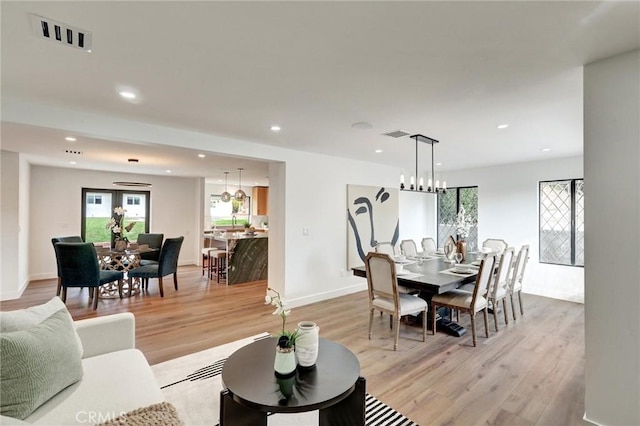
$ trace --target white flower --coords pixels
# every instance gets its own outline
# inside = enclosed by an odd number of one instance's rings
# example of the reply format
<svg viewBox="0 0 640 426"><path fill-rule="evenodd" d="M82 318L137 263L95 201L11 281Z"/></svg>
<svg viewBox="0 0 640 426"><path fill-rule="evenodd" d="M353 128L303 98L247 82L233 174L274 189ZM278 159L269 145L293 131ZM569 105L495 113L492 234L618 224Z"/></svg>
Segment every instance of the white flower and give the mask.
<svg viewBox="0 0 640 426"><path fill-rule="evenodd" d="M272 297L269 295L265 295L265 304L272 304Z"/></svg>
<svg viewBox="0 0 640 426"><path fill-rule="evenodd" d="M125 210L120 206L115 208L114 209L114 213L120 216L123 216L125 212Z"/></svg>
<svg viewBox="0 0 640 426"><path fill-rule="evenodd" d="M113 233L120 233L121 231L120 227L117 225L115 225L112 229Z"/></svg>

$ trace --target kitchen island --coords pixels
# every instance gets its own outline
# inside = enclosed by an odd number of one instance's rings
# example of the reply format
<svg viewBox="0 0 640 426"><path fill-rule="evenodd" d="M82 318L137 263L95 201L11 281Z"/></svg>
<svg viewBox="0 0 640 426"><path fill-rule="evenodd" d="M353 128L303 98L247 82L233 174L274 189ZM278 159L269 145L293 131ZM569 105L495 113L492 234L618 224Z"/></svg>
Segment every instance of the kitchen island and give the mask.
<svg viewBox="0 0 640 426"><path fill-rule="evenodd" d="M213 240L211 246L218 247L227 251L227 257L226 261L227 269L227 278L226 282L231 285L266 280L268 275L268 234L263 232L257 232L252 235L242 232L218 232L214 233L204 233L203 237Z"/></svg>

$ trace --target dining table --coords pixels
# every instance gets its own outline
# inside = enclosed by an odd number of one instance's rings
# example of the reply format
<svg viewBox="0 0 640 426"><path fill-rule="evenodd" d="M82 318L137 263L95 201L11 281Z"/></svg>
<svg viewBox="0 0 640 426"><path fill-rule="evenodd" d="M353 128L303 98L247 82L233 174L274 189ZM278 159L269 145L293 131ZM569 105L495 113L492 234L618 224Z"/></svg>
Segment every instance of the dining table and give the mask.
<svg viewBox="0 0 640 426"><path fill-rule="evenodd" d="M397 280L399 285L419 291L419 296L427 301L431 310L431 299L434 295L444 293L466 284L475 282L478 274L481 254L475 253L468 253L467 258L460 263L468 266L467 272L457 272L455 267L456 261L439 254L422 255L412 258L403 258L396 256L394 260L397 266ZM459 337L466 333L466 329L449 319L447 310L439 309L437 317L437 324L438 330ZM353 275L367 278L365 266L352 267ZM421 319L416 322L421 323Z"/></svg>
<svg viewBox="0 0 640 426"><path fill-rule="evenodd" d="M129 297L140 293L142 284L140 278L135 278L131 280L127 280L127 272L141 266L141 254L159 250L155 249L147 247L128 248L121 251L110 248L96 247L96 252L98 257L99 267L104 270L114 270L123 271L125 275L122 292L123 295ZM99 287L99 297L105 299L116 298L120 297L117 282L110 282Z"/></svg>

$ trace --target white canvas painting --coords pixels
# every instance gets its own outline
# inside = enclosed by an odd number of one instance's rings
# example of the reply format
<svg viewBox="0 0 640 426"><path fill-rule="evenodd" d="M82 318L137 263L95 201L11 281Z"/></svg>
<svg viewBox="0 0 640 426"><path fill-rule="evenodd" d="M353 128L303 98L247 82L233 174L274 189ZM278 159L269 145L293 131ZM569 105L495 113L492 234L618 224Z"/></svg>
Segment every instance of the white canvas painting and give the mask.
<svg viewBox="0 0 640 426"><path fill-rule="evenodd" d="M367 253L374 250L377 242L391 242L394 246L398 243L399 233L399 189L375 186L347 185L347 210L348 232L347 268L364 265L364 259Z"/></svg>

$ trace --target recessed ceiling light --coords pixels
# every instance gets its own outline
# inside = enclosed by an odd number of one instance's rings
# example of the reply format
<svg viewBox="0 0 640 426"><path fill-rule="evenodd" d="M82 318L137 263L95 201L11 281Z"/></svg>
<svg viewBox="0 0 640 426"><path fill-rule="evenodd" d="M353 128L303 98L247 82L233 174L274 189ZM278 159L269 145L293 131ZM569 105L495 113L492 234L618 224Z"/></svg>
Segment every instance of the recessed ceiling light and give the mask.
<svg viewBox="0 0 640 426"><path fill-rule="evenodd" d="M167 173L171 173L171 170L167 169L166 172Z"/></svg>
<svg viewBox="0 0 640 426"><path fill-rule="evenodd" d="M204 158L207 157L203 154L198 154L198 157L200 158Z"/></svg>
<svg viewBox="0 0 640 426"><path fill-rule="evenodd" d="M551 151L551 148L544 148L540 150L543 152L547 152Z"/></svg>
<svg viewBox="0 0 640 426"><path fill-rule="evenodd" d="M441 162L437 162L436 165L436 166L440 166L443 164Z"/></svg>
<svg viewBox="0 0 640 426"><path fill-rule="evenodd" d="M499 129L505 129L509 127L509 124L501 124L496 127Z"/></svg>
<svg viewBox="0 0 640 426"><path fill-rule="evenodd" d="M75 137L67 136L69 137L65 137L65 140L72 142L76 141L77 139Z"/></svg>
<svg viewBox="0 0 640 426"><path fill-rule="evenodd" d="M73 165L77 164L76 161L70 161L69 163Z"/></svg>
<svg viewBox="0 0 640 426"><path fill-rule="evenodd" d="M126 99L134 99L136 98L136 94L132 92L128 91L120 91L118 92L120 96Z"/></svg>
<svg viewBox="0 0 640 426"><path fill-rule="evenodd" d="M281 130L281 127L277 125L272 125L271 127L270 125L270 130L276 132Z"/></svg>
<svg viewBox="0 0 640 426"><path fill-rule="evenodd" d="M380 149L376 149L375 152L376 153L381 153L384 151Z"/></svg>

